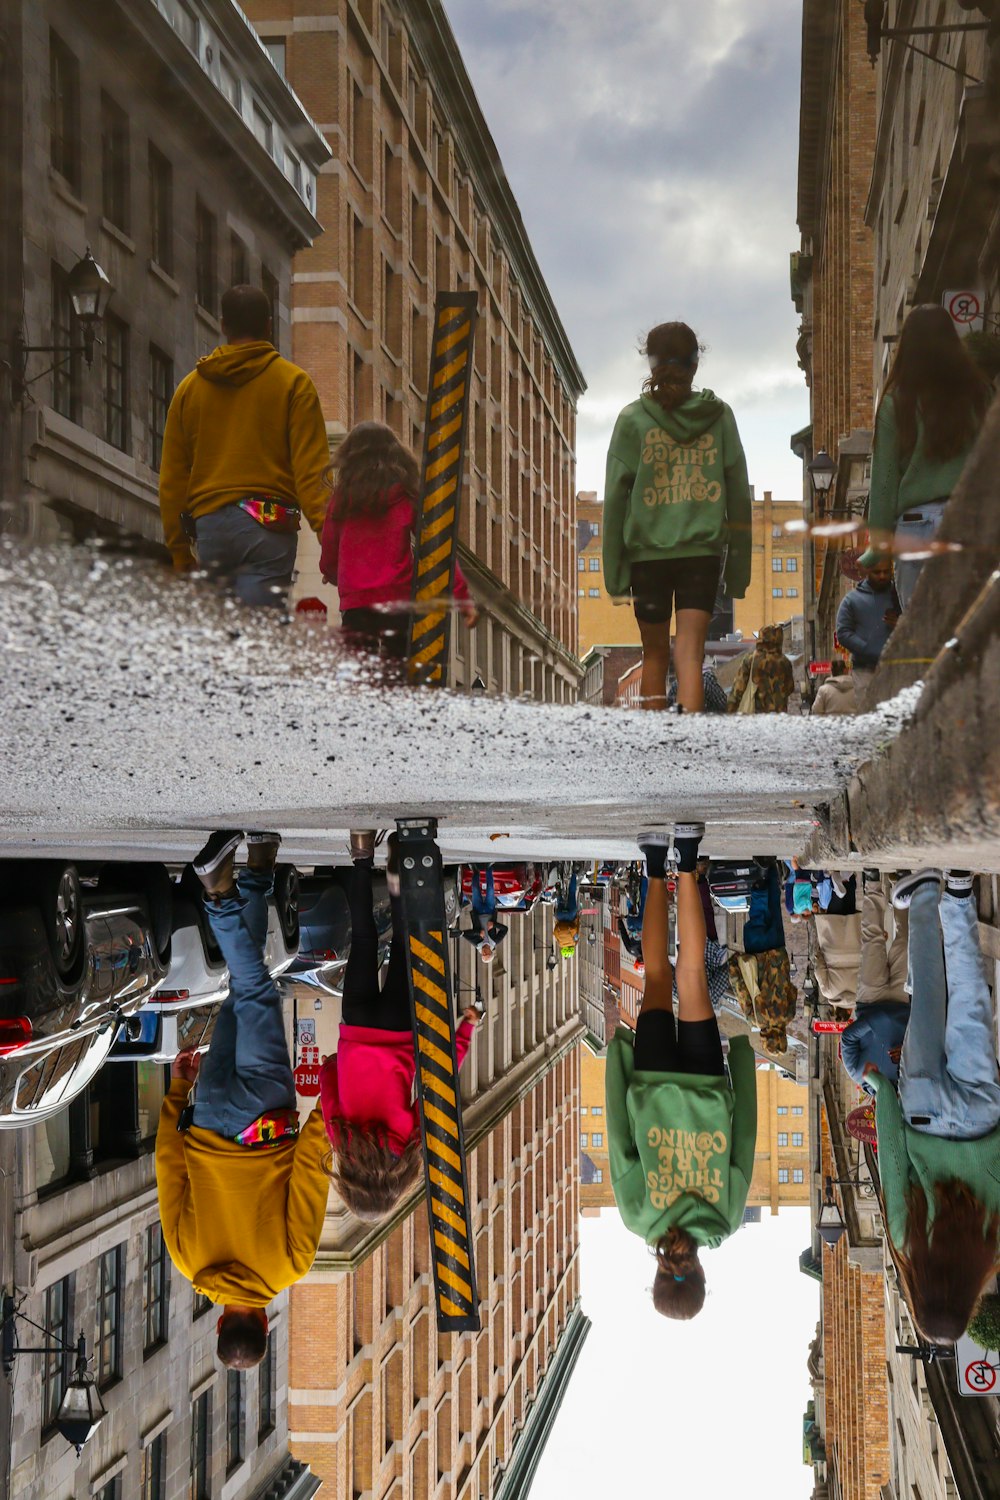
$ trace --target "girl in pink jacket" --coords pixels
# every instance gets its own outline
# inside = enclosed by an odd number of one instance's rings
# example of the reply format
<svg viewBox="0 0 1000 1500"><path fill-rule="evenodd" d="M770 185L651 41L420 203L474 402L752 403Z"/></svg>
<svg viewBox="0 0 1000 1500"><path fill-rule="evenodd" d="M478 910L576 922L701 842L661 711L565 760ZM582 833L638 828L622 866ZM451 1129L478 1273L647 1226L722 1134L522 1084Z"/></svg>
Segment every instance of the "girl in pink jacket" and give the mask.
<svg viewBox="0 0 1000 1500"><path fill-rule="evenodd" d="M390 835L388 876L392 914L392 944L384 983L379 987L379 937L373 911L373 876L374 833L351 833L353 863L349 892L352 931L350 952L344 978L342 1021L336 1054L325 1061L320 1073L321 1109L333 1149L330 1174L344 1203L361 1219L380 1220L418 1179L421 1168L420 1111L414 1097L416 1065L411 1024L406 952L396 861L395 835ZM456 1032L456 1060L460 1069L479 1018L479 1011L467 1008Z"/></svg>
<svg viewBox="0 0 1000 1500"><path fill-rule="evenodd" d="M387 425L367 420L355 425L336 451L331 464L333 490L322 533L321 571L325 581L338 588L343 630L350 645L398 660L406 656L413 573L413 544L419 476L417 461ZM469 627L474 626L478 614L461 570L456 563L454 596Z"/></svg>

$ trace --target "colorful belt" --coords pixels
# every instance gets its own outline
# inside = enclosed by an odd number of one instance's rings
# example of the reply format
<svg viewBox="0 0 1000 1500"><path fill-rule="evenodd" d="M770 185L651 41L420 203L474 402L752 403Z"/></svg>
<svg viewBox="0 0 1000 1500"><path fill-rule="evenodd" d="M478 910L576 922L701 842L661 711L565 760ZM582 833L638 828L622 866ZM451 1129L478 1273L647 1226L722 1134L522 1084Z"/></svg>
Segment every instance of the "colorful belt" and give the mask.
<svg viewBox="0 0 1000 1500"><path fill-rule="evenodd" d="M299 507L273 496L248 496L238 502L239 507L265 528L282 532L294 532L299 530L301 519L301 511Z"/></svg>
<svg viewBox="0 0 1000 1500"><path fill-rule="evenodd" d="M236 1142L251 1149L263 1149L273 1147L287 1140L294 1139L298 1136L298 1115L296 1110L279 1110L263 1114L233 1138Z"/></svg>

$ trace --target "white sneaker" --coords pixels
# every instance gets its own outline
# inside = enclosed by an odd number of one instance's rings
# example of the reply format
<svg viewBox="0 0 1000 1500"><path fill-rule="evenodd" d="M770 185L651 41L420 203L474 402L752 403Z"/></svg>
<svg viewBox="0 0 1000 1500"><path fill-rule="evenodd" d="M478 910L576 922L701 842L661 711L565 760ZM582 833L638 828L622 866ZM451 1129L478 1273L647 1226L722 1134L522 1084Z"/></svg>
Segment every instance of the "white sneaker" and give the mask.
<svg viewBox="0 0 1000 1500"><path fill-rule="evenodd" d="M974 877L973 872L967 870L951 869L945 869L944 874L945 886L947 893L957 898L965 898L972 895Z"/></svg>
<svg viewBox="0 0 1000 1500"><path fill-rule="evenodd" d="M922 886L932 884L940 891L944 882L944 877L941 869L927 868L902 876L892 887L892 904L895 909L900 910L908 909L915 893Z"/></svg>

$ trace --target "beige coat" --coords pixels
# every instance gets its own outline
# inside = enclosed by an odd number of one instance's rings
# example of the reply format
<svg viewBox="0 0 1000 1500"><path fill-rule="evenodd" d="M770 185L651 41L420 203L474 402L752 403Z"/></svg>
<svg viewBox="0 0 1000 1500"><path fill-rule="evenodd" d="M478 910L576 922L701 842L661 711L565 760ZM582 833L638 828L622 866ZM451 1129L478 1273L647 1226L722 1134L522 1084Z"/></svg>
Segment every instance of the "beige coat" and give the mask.
<svg viewBox="0 0 1000 1500"><path fill-rule="evenodd" d="M814 964L817 982L821 995L829 1004L841 1008L854 1009L861 956L861 917L858 913L849 916L820 913L814 917L816 948Z"/></svg>
<svg viewBox="0 0 1000 1500"><path fill-rule="evenodd" d="M857 708L854 679L851 674L847 674L836 677L829 677L819 688L811 710L813 715L834 715L857 714Z"/></svg>

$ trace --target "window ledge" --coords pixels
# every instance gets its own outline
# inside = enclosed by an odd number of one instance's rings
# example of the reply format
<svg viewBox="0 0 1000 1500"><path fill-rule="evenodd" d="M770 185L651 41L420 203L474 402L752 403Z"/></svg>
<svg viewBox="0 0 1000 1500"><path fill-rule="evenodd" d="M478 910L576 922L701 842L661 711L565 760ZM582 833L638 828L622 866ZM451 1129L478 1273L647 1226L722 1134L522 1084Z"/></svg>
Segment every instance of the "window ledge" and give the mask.
<svg viewBox="0 0 1000 1500"><path fill-rule="evenodd" d="M195 308L196 318L218 335L221 334L221 324L218 318L213 315L205 308L200 303L196 303Z"/></svg>
<svg viewBox="0 0 1000 1500"><path fill-rule="evenodd" d="M149 259L148 264L148 270L161 284L175 296L180 295L180 284L154 259Z"/></svg>
<svg viewBox="0 0 1000 1500"><path fill-rule="evenodd" d="M134 254L136 250L136 244L126 232L102 215L100 222L101 230L115 241L130 254Z"/></svg>
<svg viewBox="0 0 1000 1500"><path fill-rule="evenodd" d="M81 216L85 216L87 211L85 204L81 201L65 178L54 168L49 166L49 180L51 188L60 199Z"/></svg>

